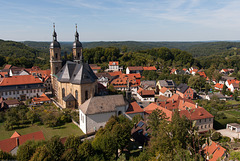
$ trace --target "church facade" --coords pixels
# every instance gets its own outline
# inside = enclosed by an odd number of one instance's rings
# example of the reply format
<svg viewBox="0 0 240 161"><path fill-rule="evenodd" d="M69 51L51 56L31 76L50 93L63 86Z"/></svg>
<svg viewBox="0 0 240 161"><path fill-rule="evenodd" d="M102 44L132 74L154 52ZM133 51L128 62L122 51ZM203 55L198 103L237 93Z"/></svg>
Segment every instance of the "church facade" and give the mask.
<svg viewBox="0 0 240 161"><path fill-rule="evenodd" d="M87 100L95 95L98 91L97 77L96 76L90 67L89 64L84 62L82 50L83 49L82 44L79 40L79 35L76 27L75 40L73 43L73 52L72 50L73 57L73 61L67 61L65 65L62 67L61 52L61 48L60 44L57 40L57 35L55 31L55 27L54 26L53 39L50 45L50 63L53 92L59 104L64 108L76 108L82 104Z"/></svg>

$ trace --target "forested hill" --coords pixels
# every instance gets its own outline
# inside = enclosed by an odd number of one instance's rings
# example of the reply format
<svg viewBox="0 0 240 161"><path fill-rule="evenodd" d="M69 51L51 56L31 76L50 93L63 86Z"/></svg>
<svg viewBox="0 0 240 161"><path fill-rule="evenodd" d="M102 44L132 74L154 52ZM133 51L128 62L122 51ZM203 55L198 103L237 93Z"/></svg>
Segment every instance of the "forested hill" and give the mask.
<svg viewBox="0 0 240 161"><path fill-rule="evenodd" d="M126 41L117 41L107 42L101 41L99 42L83 42L83 47L85 48L106 47L116 47L126 52L127 51L132 51L136 52L149 49L155 48L166 47L171 49L172 48L177 48L181 50L184 50L190 53L195 57L214 55L221 55L226 53L233 52L237 51L238 48L240 48L240 42L229 42L225 41L213 42L148 42ZM24 44L31 47L41 50L44 50L46 53L49 49L49 46L50 42L41 42L25 41ZM61 42L62 51L66 52L68 53L72 51L72 42Z"/></svg>

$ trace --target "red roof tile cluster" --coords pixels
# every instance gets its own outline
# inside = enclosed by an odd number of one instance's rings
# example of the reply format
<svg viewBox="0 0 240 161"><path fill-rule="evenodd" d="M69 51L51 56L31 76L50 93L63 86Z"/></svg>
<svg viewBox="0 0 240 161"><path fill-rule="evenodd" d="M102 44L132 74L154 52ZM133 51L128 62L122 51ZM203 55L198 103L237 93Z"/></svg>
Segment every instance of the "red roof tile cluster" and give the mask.
<svg viewBox="0 0 240 161"><path fill-rule="evenodd" d="M145 112L149 114L151 114L153 110L154 111L156 109L163 110L161 111L165 113L167 118L169 118L166 120L171 121L173 114L173 112L156 104L157 103L153 103L149 104L146 108L145 106L144 111Z"/></svg>
<svg viewBox="0 0 240 161"><path fill-rule="evenodd" d="M190 71L191 74L195 72L196 74L198 71L198 69L194 69Z"/></svg>
<svg viewBox="0 0 240 161"><path fill-rule="evenodd" d="M0 77L5 77L5 75L8 75L8 72L0 72Z"/></svg>
<svg viewBox="0 0 240 161"><path fill-rule="evenodd" d="M157 70L155 66L152 66L148 67L143 67L143 70L156 71Z"/></svg>
<svg viewBox="0 0 240 161"><path fill-rule="evenodd" d="M51 74L51 70L49 69L47 70L31 70L30 72L33 76L33 72L34 73L41 75L43 77L50 76Z"/></svg>
<svg viewBox="0 0 240 161"><path fill-rule="evenodd" d="M155 94L154 90L146 90L142 88L139 88L137 92L139 95L144 96L151 96L149 95L154 96Z"/></svg>
<svg viewBox="0 0 240 161"><path fill-rule="evenodd" d="M16 130L14 133L10 138L15 138L21 136Z"/></svg>
<svg viewBox="0 0 240 161"><path fill-rule="evenodd" d="M143 67L141 66L129 66L128 68L130 71L143 70Z"/></svg>
<svg viewBox="0 0 240 161"><path fill-rule="evenodd" d="M240 81L233 79L231 80L227 80L228 84L230 85L234 83L239 84L240 82Z"/></svg>
<svg viewBox="0 0 240 161"><path fill-rule="evenodd" d="M208 160L211 161L216 161L223 156L224 156L225 152L226 154L226 149L221 146L215 142L213 140L210 145L205 146L203 150L205 151L203 152L207 155L205 156L209 156L212 155L212 158Z"/></svg>
<svg viewBox="0 0 240 161"><path fill-rule="evenodd" d="M138 105L136 101L134 102L132 102L126 112L126 114L128 114L139 113L144 112L142 108Z"/></svg>
<svg viewBox="0 0 240 161"><path fill-rule="evenodd" d="M0 141L0 149L5 152L11 152L16 146L17 148L17 137L18 139L19 145L21 145L27 141L30 140L45 140L44 136L42 132L43 131L37 131L39 132L29 133L31 134L22 135L22 137L19 133L20 136L17 135L17 132L14 133L11 138L3 140Z"/></svg>
<svg viewBox="0 0 240 161"><path fill-rule="evenodd" d="M202 71L200 72L199 70L198 74L202 77L207 78L207 77L204 71Z"/></svg>
<svg viewBox="0 0 240 161"><path fill-rule="evenodd" d="M224 84L223 84L218 83L213 86L216 88L223 89Z"/></svg>
<svg viewBox="0 0 240 161"><path fill-rule="evenodd" d="M120 71L116 71L114 72L108 72L108 74L109 74L113 77L114 76L118 76L124 74Z"/></svg>
<svg viewBox="0 0 240 161"><path fill-rule="evenodd" d="M117 61L109 61L109 65L114 65L118 66L119 64L119 62Z"/></svg>
<svg viewBox="0 0 240 161"><path fill-rule="evenodd" d="M126 74L122 74L120 75L119 76L119 77L113 80L111 83L114 87L127 87L127 81L129 81L130 87L137 87L138 85L138 84L135 77L134 76L130 76Z"/></svg>
<svg viewBox="0 0 240 161"><path fill-rule="evenodd" d="M100 70L102 68L96 64L89 64L90 68L93 70Z"/></svg>
<svg viewBox="0 0 240 161"><path fill-rule="evenodd" d="M168 89L169 90L168 88L164 87L162 87L160 91L161 93L165 93Z"/></svg>
<svg viewBox="0 0 240 161"><path fill-rule="evenodd" d="M37 104L43 102L47 102L51 100L43 93L40 97L35 97L32 99L32 103L35 104Z"/></svg>
<svg viewBox="0 0 240 161"><path fill-rule="evenodd" d="M4 68L5 69L10 69L12 66L13 65L7 64L6 64Z"/></svg>
<svg viewBox="0 0 240 161"><path fill-rule="evenodd" d="M172 69L171 70L170 74L172 74L176 71L178 70L174 68Z"/></svg>
<svg viewBox="0 0 240 161"><path fill-rule="evenodd" d="M199 106L190 100L179 97L177 97L177 94L174 94L173 96L166 101L160 101L156 103L154 104L156 105L150 105L144 108L144 111L148 113L150 113L155 109L161 107L161 109L164 109L164 111L172 111L175 109L179 110L180 116L181 116L185 115L188 119L193 120L195 120L207 118L213 118L213 115L212 115L203 108Z"/></svg>
<svg viewBox="0 0 240 161"><path fill-rule="evenodd" d="M19 85L32 84L43 83L40 79L31 75L18 75L20 76L15 76L3 78L4 79L0 82L0 86L4 86Z"/></svg>

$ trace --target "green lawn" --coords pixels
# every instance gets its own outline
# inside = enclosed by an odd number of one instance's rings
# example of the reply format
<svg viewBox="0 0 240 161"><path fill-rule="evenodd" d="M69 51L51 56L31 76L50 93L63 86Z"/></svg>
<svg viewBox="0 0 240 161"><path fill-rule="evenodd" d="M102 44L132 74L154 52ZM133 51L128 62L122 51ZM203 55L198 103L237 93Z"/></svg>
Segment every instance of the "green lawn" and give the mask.
<svg viewBox="0 0 240 161"><path fill-rule="evenodd" d="M18 129L10 131L5 131L3 124L4 123L0 123L0 140L6 139L11 137L12 133L13 135L14 131L16 131L22 135L38 131L42 131L45 137L45 139L49 140L52 136L57 135L58 135L61 137L65 137L71 135L79 135L79 136L84 134L80 129L80 128L76 126L76 125L72 123L68 123L62 126L55 128L50 128L43 125L39 126L35 125L20 129Z"/></svg>
<svg viewBox="0 0 240 161"><path fill-rule="evenodd" d="M227 104L231 105L236 104L240 104L240 101L233 100L229 100L228 102L227 100Z"/></svg>

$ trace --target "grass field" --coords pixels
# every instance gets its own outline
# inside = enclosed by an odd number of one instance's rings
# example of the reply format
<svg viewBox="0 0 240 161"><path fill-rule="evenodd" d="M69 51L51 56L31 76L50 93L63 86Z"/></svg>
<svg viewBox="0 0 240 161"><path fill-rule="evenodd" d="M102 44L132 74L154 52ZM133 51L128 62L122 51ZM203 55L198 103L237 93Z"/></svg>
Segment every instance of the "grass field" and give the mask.
<svg viewBox="0 0 240 161"><path fill-rule="evenodd" d="M71 135L79 135L79 136L84 134L80 129L80 128L76 126L76 125L72 123L68 123L62 126L60 126L56 128L50 128L43 125L40 126L34 125L33 126L29 125L28 127L14 130L10 131L6 131L4 128L3 123L0 123L0 140L6 139L11 137L12 133L13 135L14 131L16 131L22 135L34 132L41 131L42 131L44 135L46 140L49 140L52 136L57 135L58 135L61 137L65 137Z"/></svg>
<svg viewBox="0 0 240 161"><path fill-rule="evenodd" d="M225 114L227 118L235 118L239 119L240 117L240 111L239 110L231 109L233 110L222 111L219 113L224 113Z"/></svg>

